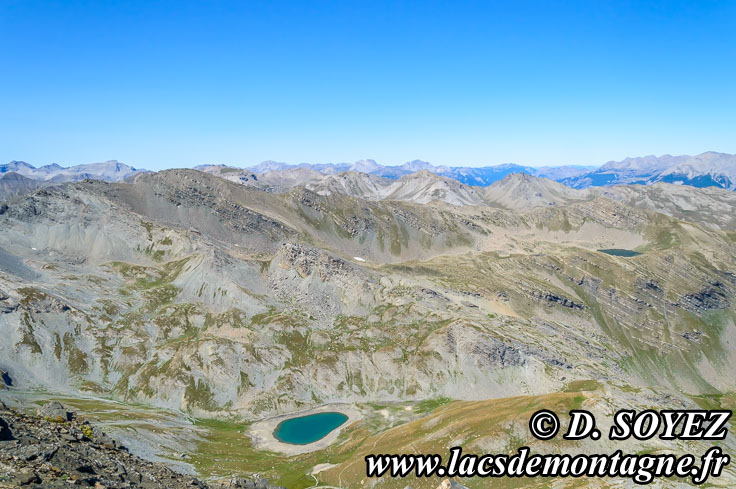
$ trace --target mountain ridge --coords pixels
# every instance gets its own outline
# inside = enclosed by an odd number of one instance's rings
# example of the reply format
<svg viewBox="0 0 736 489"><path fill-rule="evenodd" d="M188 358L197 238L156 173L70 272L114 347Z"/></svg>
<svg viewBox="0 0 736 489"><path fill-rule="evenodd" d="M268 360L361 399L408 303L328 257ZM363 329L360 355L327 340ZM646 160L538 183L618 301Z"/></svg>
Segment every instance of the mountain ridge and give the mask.
<svg viewBox="0 0 736 489"><path fill-rule="evenodd" d="M393 179L422 170L426 170L471 186L486 187L512 173L521 173L548 178L575 188L629 184L651 184L661 181L698 187L715 186L736 191L736 155L708 151L695 156L685 155L674 156L667 154L659 156L628 157L620 161L610 161L598 167L590 165L566 165L535 167L509 163L479 167L437 165L421 160L413 160L397 166L382 165L373 160L360 160L354 163L296 164L268 161L244 168L256 174L300 168L312 170L324 174L336 174L346 171L357 171Z"/></svg>
<svg viewBox="0 0 736 489"><path fill-rule="evenodd" d="M703 188L712 187L736 191L736 155L709 151L695 156L681 155L643 156L608 162L598 168L568 165L537 168L510 163L476 168L470 167L437 166L422 160L413 160L398 166L384 166L371 159L359 160L353 163L297 164L269 161L244 168L222 164L196 165L194 169L237 183L271 192L283 192L298 186L303 186L322 195L343 194L370 200L407 200L426 203L432 200L442 200L449 204L462 205L480 204L484 201L483 193L470 189L489 188L513 174L525 174L554 181L574 189L611 188L622 185L649 185L665 183ZM112 159L105 162L66 167L53 163L36 168L25 162L15 160L0 166L0 175L16 174L24 178L4 179L0 187L0 200L20 195L46 184L93 179L111 182L121 182L149 171L138 169ZM418 175L421 180L436 176L447 180L436 180L422 192L418 188L410 191L407 186L417 184L417 178L405 178ZM548 203L568 199L572 194L557 187L545 189L554 194ZM497 189L485 193L489 199L497 204L504 200ZM524 195L516 205L523 207L533 205L534 195ZM470 188L459 187L449 181L455 181ZM505 205L513 204L507 200Z"/></svg>
<svg viewBox="0 0 736 489"><path fill-rule="evenodd" d="M115 160L64 167L55 163L42 166L37 168L23 161L13 161L0 166L0 174L15 172L29 179L53 182L77 181L89 178L107 181L122 181L135 174L147 171L140 170Z"/></svg>

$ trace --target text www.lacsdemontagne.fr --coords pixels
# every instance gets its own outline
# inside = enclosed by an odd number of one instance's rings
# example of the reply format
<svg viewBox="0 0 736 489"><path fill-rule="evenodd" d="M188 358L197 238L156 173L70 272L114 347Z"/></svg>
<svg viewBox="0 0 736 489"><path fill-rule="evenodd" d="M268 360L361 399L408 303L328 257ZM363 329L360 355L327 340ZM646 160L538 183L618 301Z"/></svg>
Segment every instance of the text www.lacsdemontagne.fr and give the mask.
<svg viewBox="0 0 736 489"><path fill-rule="evenodd" d="M718 477L729 460L719 447L712 447L698 459L694 455L688 454L677 456L673 454L644 455L636 454L624 454L619 450L610 454L577 455L563 454L531 454L529 447L523 447L513 454L492 454L481 455L463 454L460 446L450 449L450 456L447 465L443 464L443 456L436 454L381 454L365 456L367 477L381 477L387 475L394 477L405 477L413 474L419 477L439 476L444 477L569 477L628 478L639 484L648 484L656 478L667 477L689 478L695 484L703 484L711 476Z"/></svg>

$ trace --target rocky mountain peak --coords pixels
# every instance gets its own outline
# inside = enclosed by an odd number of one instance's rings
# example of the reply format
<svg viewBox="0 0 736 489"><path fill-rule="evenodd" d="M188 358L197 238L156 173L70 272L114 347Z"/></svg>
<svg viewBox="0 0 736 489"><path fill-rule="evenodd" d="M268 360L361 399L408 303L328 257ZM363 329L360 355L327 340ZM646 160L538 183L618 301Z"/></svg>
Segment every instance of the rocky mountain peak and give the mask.
<svg viewBox="0 0 736 489"><path fill-rule="evenodd" d="M552 206L584 198L588 192L573 189L555 181L522 173L514 173L484 189L483 194L484 199L487 203L510 209L519 210L529 209L542 206Z"/></svg>
<svg viewBox="0 0 736 489"><path fill-rule="evenodd" d="M350 167L350 171L369 173L380 169L382 167L374 160L370 159L361 160L357 161Z"/></svg>

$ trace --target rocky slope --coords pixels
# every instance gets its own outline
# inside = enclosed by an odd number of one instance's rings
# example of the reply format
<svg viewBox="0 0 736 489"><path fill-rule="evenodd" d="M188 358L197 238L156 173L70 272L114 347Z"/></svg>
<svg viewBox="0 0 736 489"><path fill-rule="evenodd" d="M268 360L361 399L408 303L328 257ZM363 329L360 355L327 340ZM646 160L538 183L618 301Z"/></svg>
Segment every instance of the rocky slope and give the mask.
<svg viewBox="0 0 736 489"><path fill-rule="evenodd" d="M224 165L199 165L193 169L212 174L229 181L258 188L266 188L269 186L261 182L256 174L246 170Z"/></svg>
<svg viewBox="0 0 736 489"><path fill-rule="evenodd" d="M138 488L153 489L198 488L202 489L213 488L284 489L270 484L265 480L254 481L236 478L207 484L195 478L177 473L164 465L144 460L132 454L123 446L87 421L57 402L48 403L35 415L30 415L8 408L0 399L0 487L65 488L71 485L101 488Z"/></svg>
<svg viewBox="0 0 736 489"><path fill-rule="evenodd" d="M326 196L336 194L347 195L371 201L381 200L386 194L386 190L393 182L392 180L382 177L351 171L350 171L324 177L312 182L307 182L304 186L309 190L313 191L318 194Z"/></svg>
<svg viewBox="0 0 736 489"><path fill-rule="evenodd" d="M15 172L8 172L0 175L0 202L17 196L27 194L47 184L41 181L31 179Z"/></svg>
<svg viewBox="0 0 736 489"><path fill-rule="evenodd" d="M554 206L568 204L578 201L590 200L593 196L590 192L571 188L549 179L535 177L522 173L514 173L484 189L481 194L486 204L512 210L526 210L536 207Z"/></svg>
<svg viewBox="0 0 736 489"><path fill-rule="evenodd" d="M636 185L618 186L589 190L596 195L621 202L629 206L654 211L672 216L684 221L695 222L719 229L736 229L736 193L715 187L701 188L663 183L658 183L651 185Z"/></svg>
<svg viewBox="0 0 736 489"><path fill-rule="evenodd" d="M347 172L327 176L315 182L304 185L307 189L325 196L340 194L359 198L364 200L375 201L381 200L410 202L424 204L435 201L456 205L476 205L483 202L476 191L453 180L441 177L425 170L421 170L414 173L403 176L397 180L393 180L363 173Z"/></svg>
<svg viewBox="0 0 736 489"><path fill-rule="evenodd" d="M0 216L2 258L0 331L11 341L1 346L0 367L20 387L46 386L73 392L79 389L197 413L231 412L250 419L323 402L419 398L439 396L484 398L555 390L572 378L610 379L688 389L694 393L731 388L731 351L724 344L733 327L734 245L732 234L597 196L581 200L542 195L543 206L527 205L523 212L487 207L369 201L342 195L321 196L302 188L276 195L191 170L139 176L133 184L78 183L40 191L7 204ZM513 205L540 192L534 180L528 190L511 177ZM640 249L641 257L612 257L596 250L608 248ZM651 378L652 362L660 362L671 373ZM539 343L542 337L565 340Z"/></svg>

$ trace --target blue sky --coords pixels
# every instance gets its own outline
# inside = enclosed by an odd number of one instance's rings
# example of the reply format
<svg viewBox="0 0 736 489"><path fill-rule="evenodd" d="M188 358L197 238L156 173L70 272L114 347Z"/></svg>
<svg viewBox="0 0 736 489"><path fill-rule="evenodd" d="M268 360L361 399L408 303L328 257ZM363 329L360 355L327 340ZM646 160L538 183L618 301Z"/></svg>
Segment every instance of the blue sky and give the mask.
<svg viewBox="0 0 736 489"><path fill-rule="evenodd" d="M693 154L711 150L736 153L736 2L595 2L346 2L101 2L0 0L0 161L19 159L38 165L54 162L67 165L114 159L145 168L186 167L204 163L254 164L267 159L291 162L337 162L371 158L387 165L419 158L438 164L478 166L508 162L524 164L601 164L608 160L647 154Z"/></svg>

